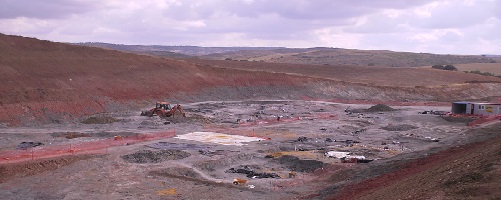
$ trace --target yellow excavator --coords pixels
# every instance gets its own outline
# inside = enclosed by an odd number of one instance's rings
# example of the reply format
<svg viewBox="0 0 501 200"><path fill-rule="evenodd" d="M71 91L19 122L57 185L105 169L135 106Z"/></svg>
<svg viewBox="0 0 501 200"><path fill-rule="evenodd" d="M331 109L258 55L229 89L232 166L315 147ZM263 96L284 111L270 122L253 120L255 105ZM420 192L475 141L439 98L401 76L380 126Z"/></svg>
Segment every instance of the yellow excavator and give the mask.
<svg viewBox="0 0 501 200"><path fill-rule="evenodd" d="M174 116L177 111L184 117L186 117L186 116L181 106L182 105L176 104L178 105L174 106L171 108L170 104L167 102L156 102L156 107L149 110L141 112L141 116L147 116L151 117L157 115L155 116L164 117L169 117Z"/></svg>

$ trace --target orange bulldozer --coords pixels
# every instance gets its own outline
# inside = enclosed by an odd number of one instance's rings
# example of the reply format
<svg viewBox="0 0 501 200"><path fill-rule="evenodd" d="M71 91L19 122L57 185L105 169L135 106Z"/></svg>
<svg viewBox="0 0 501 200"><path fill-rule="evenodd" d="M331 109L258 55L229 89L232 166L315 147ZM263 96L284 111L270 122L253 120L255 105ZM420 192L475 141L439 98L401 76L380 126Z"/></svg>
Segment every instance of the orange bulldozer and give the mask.
<svg viewBox="0 0 501 200"><path fill-rule="evenodd" d="M178 110L183 117L187 117L186 116L183 110L179 104L171 108L170 104L167 102L157 102L156 105L156 107L150 110L141 112L141 116L147 116L151 117L156 115L160 117L169 117L174 116L174 115Z"/></svg>

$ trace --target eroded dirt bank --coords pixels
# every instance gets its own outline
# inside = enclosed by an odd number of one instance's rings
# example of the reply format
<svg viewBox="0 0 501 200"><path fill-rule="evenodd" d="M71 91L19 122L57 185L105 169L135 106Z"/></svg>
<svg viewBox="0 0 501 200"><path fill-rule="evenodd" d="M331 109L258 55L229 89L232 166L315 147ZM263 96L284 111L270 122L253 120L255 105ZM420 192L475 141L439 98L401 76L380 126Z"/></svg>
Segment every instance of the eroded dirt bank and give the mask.
<svg viewBox="0 0 501 200"><path fill-rule="evenodd" d="M413 155L405 155L405 157L390 159L384 165L362 170L355 177L363 181L337 190L336 195L327 195L322 198L337 199L496 199L501 197L501 180L498 178L501 174L501 122L497 124L470 130L465 133L471 136L468 140L458 140L456 145L451 148L447 146L429 150ZM325 189L324 194L334 192L337 188ZM366 177L370 174L374 175L374 171L380 171L375 173L380 175L372 178ZM411 158L415 156L419 158Z"/></svg>
<svg viewBox="0 0 501 200"><path fill-rule="evenodd" d="M103 49L70 45L14 36L0 35L0 93L0 123L4 125L32 125L50 123L62 123L79 121L81 117L97 113L123 111L129 109L139 109L158 100L170 100L176 103L217 100L270 99L366 100L393 101L445 101L488 98L494 96L501 96L501 83L491 78L485 83L466 83L464 82L486 81L484 77L478 75L459 73L436 72L416 69L399 69L396 73L387 68L377 68L294 65L252 62L185 60L178 60L139 55Z"/></svg>

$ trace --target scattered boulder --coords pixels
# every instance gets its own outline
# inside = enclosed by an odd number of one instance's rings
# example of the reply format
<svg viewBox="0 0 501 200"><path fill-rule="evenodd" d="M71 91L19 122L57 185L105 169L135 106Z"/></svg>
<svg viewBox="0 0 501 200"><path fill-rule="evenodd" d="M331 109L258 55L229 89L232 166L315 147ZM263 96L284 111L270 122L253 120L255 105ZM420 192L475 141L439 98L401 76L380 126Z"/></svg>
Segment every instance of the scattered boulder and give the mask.
<svg viewBox="0 0 501 200"><path fill-rule="evenodd" d="M44 145L43 143L39 142L21 142L17 147L17 149L21 149L23 150L34 147Z"/></svg>
<svg viewBox="0 0 501 200"><path fill-rule="evenodd" d="M301 172L312 172L317 169L324 167L324 163L320 161L316 160L302 160L297 157L289 155L284 155L280 157L275 159L277 162L286 166L292 171Z"/></svg>
<svg viewBox="0 0 501 200"><path fill-rule="evenodd" d="M92 135L86 133L74 132L58 132L50 134L54 137L63 137L69 139L71 139L83 137L91 137Z"/></svg>
<svg viewBox="0 0 501 200"><path fill-rule="evenodd" d="M199 173L194 170L190 168L176 167L172 167L174 168L166 168L148 172L148 175L152 176L156 176L174 178L186 178L184 177L198 179L203 179L203 178Z"/></svg>
<svg viewBox="0 0 501 200"><path fill-rule="evenodd" d="M249 178L281 178L278 174L274 173L268 173L262 172L264 173L258 173L252 170L247 166L242 167L244 168L234 169L236 168L231 168L225 171L227 173L234 173L247 174L245 175Z"/></svg>
<svg viewBox="0 0 501 200"><path fill-rule="evenodd" d="M302 136L298 138L297 141L300 142L306 142L309 140L305 137Z"/></svg>
<svg viewBox="0 0 501 200"><path fill-rule="evenodd" d="M122 156L122 160L123 159L128 162L133 163L157 163L169 160L176 160L185 158L191 156L191 154L190 153L179 150L166 150L156 151L146 150L142 150L135 153Z"/></svg>
<svg viewBox="0 0 501 200"><path fill-rule="evenodd" d="M414 129L418 129L419 127L412 125L408 124L392 125L390 123L390 125L383 127L381 127L381 129L389 131L406 131Z"/></svg>

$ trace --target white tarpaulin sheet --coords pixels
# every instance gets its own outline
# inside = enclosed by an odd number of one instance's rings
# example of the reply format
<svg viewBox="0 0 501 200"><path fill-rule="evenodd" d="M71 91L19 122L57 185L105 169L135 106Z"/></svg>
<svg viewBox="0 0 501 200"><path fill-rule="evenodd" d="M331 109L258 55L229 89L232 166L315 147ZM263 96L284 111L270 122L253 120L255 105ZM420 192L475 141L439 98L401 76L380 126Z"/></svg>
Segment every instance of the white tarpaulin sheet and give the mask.
<svg viewBox="0 0 501 200"><path fill-rule="evenodd" d="M224 145L233 145L240 146L245 145L246 142L261 141L265 139L256 137L251 137L236 135L230 135L221 133L209 132L193 132L188 134L180 135L179 135L174 138L189 140L197 141L201 142L214 143Z"/></svg>
<svg viewBox="0 0 501 200"><path fill-rule="evenodd" d="M330 152L326 152L325 154L327 157L344 158L352 158L361 159L365 159L365 156L350 155L352 154L349 152L332 151L328 151Z"/></svg>
<svg viewBox="0 0 501 200"><path fill-rule="evenodd" d="M346 157L351 153L349 152L332 151L328 151L330 152L326 152L325 154L327 157L331 157L340 158Z"/></svg>

